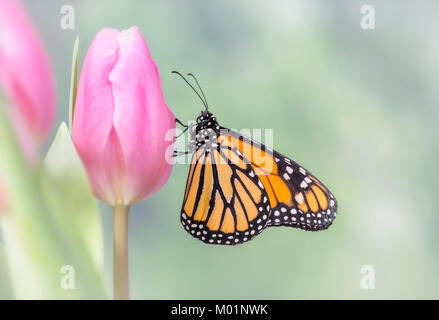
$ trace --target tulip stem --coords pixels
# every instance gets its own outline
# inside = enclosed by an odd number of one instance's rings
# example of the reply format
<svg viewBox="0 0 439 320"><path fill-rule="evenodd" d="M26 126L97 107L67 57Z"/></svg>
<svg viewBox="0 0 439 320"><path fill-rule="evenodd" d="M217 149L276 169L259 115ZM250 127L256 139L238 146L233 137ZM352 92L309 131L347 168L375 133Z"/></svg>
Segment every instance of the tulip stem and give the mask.
<svg viewBox="0 0 439 320"><path fill-rule="evenodd" d="M129 281L128 258L128 227L129 207L124 205L117 205L113 208L114 216L114 240L113 244L114 254L113 258L114 262L113 272L114 276L114 300L125 300L129 299Z"/></svg>

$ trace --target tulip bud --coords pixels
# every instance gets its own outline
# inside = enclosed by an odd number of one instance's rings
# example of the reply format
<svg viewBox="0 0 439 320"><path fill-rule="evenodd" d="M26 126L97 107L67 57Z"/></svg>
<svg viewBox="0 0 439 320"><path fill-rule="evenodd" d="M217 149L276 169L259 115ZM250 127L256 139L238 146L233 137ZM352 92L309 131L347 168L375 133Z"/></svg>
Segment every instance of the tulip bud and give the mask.
<svg viewBox="0 0 439 320"><path fill-rule="evenodd" d="M36 31L20 2L16 0L0 0L0 87L12 105L11 111L7 111L8 115L13 118L12 124L18 131L22 125L26 129L18 134L20 140L28 138L38 143L42 143L49 133L54 119L55 109L55 93L53 76L47 55Z"/></svg>
<svg viewBox="0 0 439 320"><path fill-rule="evenodd" d="M5 112L9 119L16 134L22 150L29 164L35 163L38 147L48 135L54 119L55 109L55 93L53 77L47 55L37 33L19 0L0 0L0 92L1 96L0 107L5 108ZM7 186L2 186L0 180L0 211L6 210L6 201L5 190Z"/></svg>
<svg viewBox="0 0 439 320"><path fill-rule="evenodd" d="M127 30L103 29L96 36L87 52L81 71L73 120L73 141L86 168L95 196L112 205L130 205L152 195L167 181L172 168L172 149L173 141L165 141L167 131L175 129L175 116L165 103L158 69L138 28L134 27Z"/></svg>

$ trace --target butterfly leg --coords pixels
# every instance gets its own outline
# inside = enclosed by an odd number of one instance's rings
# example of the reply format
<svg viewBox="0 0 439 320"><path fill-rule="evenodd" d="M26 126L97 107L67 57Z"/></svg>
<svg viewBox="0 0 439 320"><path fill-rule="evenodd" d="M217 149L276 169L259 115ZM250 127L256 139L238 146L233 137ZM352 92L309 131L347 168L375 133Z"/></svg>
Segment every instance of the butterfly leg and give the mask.
<svg viewBox="0 0 439 320"><path fill-rule="evenodd" d="M175 135L175 139L176 139L180 137L187 132L185 131L188 131L189 127L188 126L186 127L185 128L181 133L176 136Z"/></svg>
<svg viewBox="0 0 439 320"><path fill-rule="evenodd" d="M188 154L191 152L189 151L180 151L174 150L173 155L173 157L175 157Z"/></svg>
<svg viewBox="0 0 439 320"><path fill-rule="evenodd" d="M176 123L177 123L186 128L190 127L189 126L184 124L177 118L175 119Z"/></svg>

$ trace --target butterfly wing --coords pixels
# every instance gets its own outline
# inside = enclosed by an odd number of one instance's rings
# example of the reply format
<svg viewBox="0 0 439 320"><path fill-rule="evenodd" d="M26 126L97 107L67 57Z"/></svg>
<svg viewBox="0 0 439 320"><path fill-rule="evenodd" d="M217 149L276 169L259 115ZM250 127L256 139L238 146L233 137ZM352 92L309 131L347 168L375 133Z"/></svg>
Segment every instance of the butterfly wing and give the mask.
<svg viewBox="0 0 439 320"><path fill-rule="evenodd" d="M266 190L253 168L250 164L246 162L242 155L226 138L219 136L217 142L217 147L209 150L202 147L193 154L187 182L181 214L181 223L188 233L206 243L228 245L239 244L250 240L260 233L268 224L271 208Z"/></svg>
<svg viewBox="0 0 439 320"><path fill-rule="evenodd" d="M272 209L268 224L274 226L286 225L307 230L315 231L327 229L331 225L337 214L337 201L330 191L315 176L298 164L289 158L263 145L262 143L255 141L232 130L228 130L226 135L233 145L235 145L243 156L250 164L264 186L268 196L271 209Z"/></svg>

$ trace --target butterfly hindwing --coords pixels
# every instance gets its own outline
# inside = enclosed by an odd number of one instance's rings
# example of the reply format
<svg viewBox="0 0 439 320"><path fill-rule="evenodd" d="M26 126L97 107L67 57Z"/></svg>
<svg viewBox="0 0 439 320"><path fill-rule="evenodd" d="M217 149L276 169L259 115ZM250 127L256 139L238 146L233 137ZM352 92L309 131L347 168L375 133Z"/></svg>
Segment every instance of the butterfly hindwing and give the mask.
<svg viewBox="0 0 439 320"><path fill-rule="evenodd" d="M193 155L181 213L181 221L183 226L190 234L206 243L229 245L242 243L250 240L260 233L267 226L271 209L266 191L251 165L247 163L237 149L225 137L219 136L217 147L208 150L202 147Z"/></svg>

